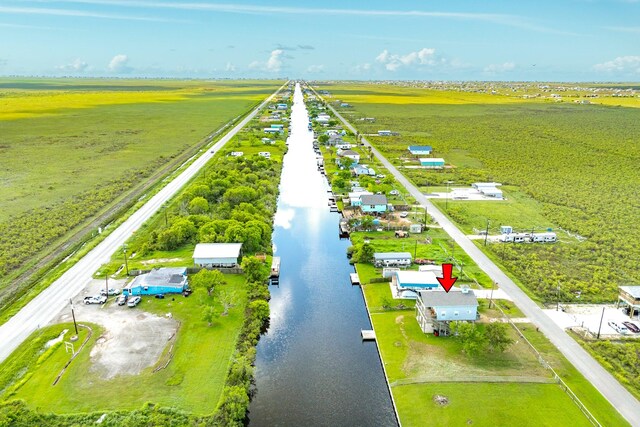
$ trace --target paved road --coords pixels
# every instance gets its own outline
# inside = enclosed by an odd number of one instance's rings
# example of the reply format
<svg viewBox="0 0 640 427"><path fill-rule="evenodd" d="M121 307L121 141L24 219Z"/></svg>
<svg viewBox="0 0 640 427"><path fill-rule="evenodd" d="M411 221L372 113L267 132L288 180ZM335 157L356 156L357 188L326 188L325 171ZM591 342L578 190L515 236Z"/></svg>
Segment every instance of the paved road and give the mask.
<svg viewBox="0 0 640 427"><path fill-rule="evenodd" d="M132 234L183 186L213 157L212 150L218 151L266 105L287 83L270 96L257 107L218 142L212 147L207 148L204 153L115 230L104 240L80 260L51 285L30 302L7 322L0 327L0 362L6 359L16 347L20 345L30 334L41 326L47 325L63 308L69 304L69 299L77 295L90 281L93 273L98 270L101 265L109 261L112 254L119 249Z"/></svg>
<svg viewBox="0 0 640 427"><path fill-rule="evenodd" d="M563 354L604 396L633 426L640 426L640 402L628 391L572 338L549 317L505 274L433 204L377 150L371 147L373 153L394 176L410 193L421 205L426 207L432 216L455 241L476 263L493 280L506 292L518 307L547 337ZM357 130L348 122L331 106L327 103L329 107L338 118L355 134ZM372 146L363 136L362 140L365 146Z"/></svg>

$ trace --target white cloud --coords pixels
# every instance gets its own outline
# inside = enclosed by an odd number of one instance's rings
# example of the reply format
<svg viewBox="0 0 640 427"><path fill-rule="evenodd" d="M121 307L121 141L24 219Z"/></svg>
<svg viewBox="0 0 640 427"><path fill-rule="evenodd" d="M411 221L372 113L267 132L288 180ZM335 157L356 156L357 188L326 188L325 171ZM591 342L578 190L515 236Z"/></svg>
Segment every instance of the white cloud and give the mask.
<svg viewBox="0 0 640 427"><path fill-rule="evenodd" d="M640 56L622 56L606 62L594 65L594 68L596 71L613 73L611 72L622 73L640 73Z"/></svg>
<svg viewBox="0 0 640 427"><path fill-rule="evenodd" d="M359 64L352 68L355 73L361 74L359 73L366 73L370 71L371 69L371 64L369 63L362 63L364 64Z"/></svg>
<svg viewBox="0 0 640 427"><path fill-rule="evenodd" d="M436 50L433 48L424 48L418 51L414 51L404 55L391 53L386 49L379 54L375 59L375 61L383 65L389 71L395 71L402 67L421 66L429 66L447 62L443 59L438 59L435 54Z"/></svg>
<svg viewBox="0 0 640 427"><path fill-rule="evenodd" d="M490 74L495 74L507 72L514 70L516 66L515 63L511 62L504 62L506 63L498 64L491 64L487 66L484 68L484 72Z"/></svg>
<svg viewBox="0 0 640 427"><path fill-rule="evenodd" d="M132 67L128 66L129 59L127 55L122 54L118 54L113 57L110 62L108 66L109 71L116 73L128 73L132 71Z"/></svg>
<svg viewBox="0 0 640 427"><path fill-rule="evenodd" d="M307 68L307 72L314 73L316 73L324 71L324 65L311 65Z"/></svg>
<svg viewBox="0 0 640 427"><path fill-rule="evenodd" d="M232 72L236 71L236 67L233 63L229 62L227 62L225 69L227 71Z"/></svg>
<svg viewBox="0 0 640 427"><path fill-rule="evenodd" d="M270 52L270 56L265 64L259 61L254 61L249 64L249 69L259 69L264 71L278 73L281 69L283 64L282 59L284 56L284 50L280 49L276 49Z"/></svg>
<svg viewBox="0 0 640 427"><path fill-rule="evenodd" d="M81 58L76 58L75 60L68 64L63 65L56 67L58 70L67 72L80 73L86 70L90 66L85 62L80 59Z"/></svg>

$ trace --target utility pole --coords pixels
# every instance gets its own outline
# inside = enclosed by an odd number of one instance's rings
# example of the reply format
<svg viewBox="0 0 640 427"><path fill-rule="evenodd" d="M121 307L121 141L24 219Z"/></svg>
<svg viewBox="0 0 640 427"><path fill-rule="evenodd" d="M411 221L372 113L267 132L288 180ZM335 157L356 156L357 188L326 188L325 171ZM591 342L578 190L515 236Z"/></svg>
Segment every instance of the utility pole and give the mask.
<svg viewBox="0 0 640 427"><path fill-rule="evenodd" d="M491 220L487 219L487 223L485 233L484 246L488 245L487 244L488 234L489 229L490 221Z"/></svg>
<svg viewBox="0 0 640 427"><path fill-rule="evenodd" d="M108 277L108 273L105 269L105 285L106 293L105 295L108 299L109 293Z"/></svg>
<svg viewBox="0 0 640 427"><path fill-rule="evenodd" d="M605 309L605 307L603 307L602 311L601 320L600 318L600 323L597 335L597 339L601 338L600 337L601 328L603 320Z"/></svg>
<svg viewBox="0 0 640 427"><path fill-rule="evenodd" d="M492 287L490 295L489 306L488 308L491 308L492 304L493 293L495 286L496 282L492 282Z"/></svg>
<svg viewBox="0 0 640 427"><path fill-rule="evenodd" d="M128 263L127 258L127 246L125 243L123 246L124 262L125 260L126 273L128 277L129 275Z"/></svg>
<svg viewBox="0 0 640 427"><path fill-rule="evenodd" d="M560 290L560 285L558 282L557 289L557 302L556 311L559 311L559 306Z"/></svg>
<svg viewBox="0 0 640 427"><path fill-rule="evenodd" d="M68 300L70 301L72 316L73 319L76 336L78 335L78 330L75 316L74 312L74 308L73 303L71 298Z"/></svg>
<svg viewBox="0 0 640 427"><path fill-rule="evenodd" d="M417 238L415 242L414 255L414 259L417 258L417 249L418 241Z"/></svg>

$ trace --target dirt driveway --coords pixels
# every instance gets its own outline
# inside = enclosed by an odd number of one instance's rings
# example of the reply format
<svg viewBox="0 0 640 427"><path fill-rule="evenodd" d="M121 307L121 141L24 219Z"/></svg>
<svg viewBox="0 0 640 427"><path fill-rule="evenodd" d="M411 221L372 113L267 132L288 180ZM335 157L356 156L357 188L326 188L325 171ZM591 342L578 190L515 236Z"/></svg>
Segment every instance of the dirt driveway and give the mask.
<svg viewBox="0 0 640 427"><path fill-rule="evenodd" d="M142 308L147 297L143 297L141 304L134 308L119 306L115 303L115 297L111 297L105 305L86 305L82 302L85 296L97 295L106 283L102 280L93 280L89 286L73 299L76 318L78 322L91 322L103 326L105 330L91 351L92 370L105 379L110 379L120 375L136 375L146 368L154 365L158 360L169 340L175 335L179 323L168 316L162 317L146 312ZM70 308L65 308L54 321L55 323L72 321ZM110 280L109 286L119 289L124 285L123 281Z"/></svg>

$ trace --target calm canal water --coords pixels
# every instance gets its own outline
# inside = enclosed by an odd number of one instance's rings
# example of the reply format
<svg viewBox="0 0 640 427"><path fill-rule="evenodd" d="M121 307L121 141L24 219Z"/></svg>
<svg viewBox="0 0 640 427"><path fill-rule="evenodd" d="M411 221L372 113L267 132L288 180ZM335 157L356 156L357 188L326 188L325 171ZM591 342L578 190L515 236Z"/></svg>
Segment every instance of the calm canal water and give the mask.
<svg viewBox="0 0 640 427"><path fill-rule="evenodd" d="M296 86L292 116L292 130L289 140L289 150L284 159L280 197L275 221L274 240L276 255L282 258L280 284L271 288L271 321L268 333L262 336L257 349L256 372L257 393L251 403L249 417L251 426L397 426L396 420L375 343L361 341L360 331L371 327L360 288L349 283L349 275L353 270L345 256L349 241L338 239L339 214L329 212L326 180L317 170L312 144L313 136L307 129L308 118L300 88Z"/></svg>

